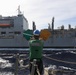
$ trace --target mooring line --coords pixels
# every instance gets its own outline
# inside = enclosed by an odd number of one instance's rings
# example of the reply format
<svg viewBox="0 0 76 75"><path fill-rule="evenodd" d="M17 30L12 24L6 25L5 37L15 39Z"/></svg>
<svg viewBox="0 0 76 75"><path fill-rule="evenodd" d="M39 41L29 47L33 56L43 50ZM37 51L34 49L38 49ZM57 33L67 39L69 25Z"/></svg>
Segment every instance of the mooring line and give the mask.
<svg viewBox="0 0 76 75"><path fill-rule="evenodd" d="M49 59L52 60L65 63L72 64L76 64L76 62L73 62L65 61L53 58L45 56L46 55L43 55L44 57Z"/></svg>

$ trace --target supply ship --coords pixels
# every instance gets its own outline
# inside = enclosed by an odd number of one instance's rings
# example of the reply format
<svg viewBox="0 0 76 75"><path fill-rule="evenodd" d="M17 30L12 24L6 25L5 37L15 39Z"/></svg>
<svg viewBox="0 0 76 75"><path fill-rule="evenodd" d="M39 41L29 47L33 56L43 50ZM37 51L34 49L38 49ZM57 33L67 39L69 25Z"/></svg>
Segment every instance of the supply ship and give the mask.
<svg viewBox="0 0 76 75"><path fill-rule="evenodd" d="M45 47L54 48L76 48L76 26L75 28L71 28L71 26L69 23L68 28L69 29L65 29L63 24L59 29L54 29L54 16L52 19L52 24L47 27L49 28L45 30L48 30L51 34L51 35L47 41L45 41L44 45ZM51 27L50 28L50 26L51 26Z"/></svg>
<svg viewBox="0 0 76 75"><path fill-rule="evenodd" d="M28 22L26 18L25 18L23 14L20 13L20 9L19 12L17 16L13 16L9 17L11 16L4 17L0 15L0 48L10 48L8 47L13 48L24 48L25 46L25 48L29 47L29 45L28 41L24 38L23 34L24 30L27 30L28 28ZM72 29L74 28L70 28L72 27L69 25L69 29L64 29L64 26L61 27L61 29L54 29L54 17L52 20L52 27L51 29L49 25L48 29L45 30L48 30L51 34L51 35L48 40L44 41L44 47L49 48L75 48L76 46L76 28ZM33 30L35 27L35 25L33 25Z"/></svg>

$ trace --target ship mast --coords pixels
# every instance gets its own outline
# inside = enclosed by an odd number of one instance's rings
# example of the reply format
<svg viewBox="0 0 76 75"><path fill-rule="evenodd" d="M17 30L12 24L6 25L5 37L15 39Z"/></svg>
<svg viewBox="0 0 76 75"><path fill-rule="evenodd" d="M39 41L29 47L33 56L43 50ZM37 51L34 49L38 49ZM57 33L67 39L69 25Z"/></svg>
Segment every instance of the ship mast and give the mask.
<svg viewBox="0 0 76 75"><path fill-rule="evenodd" d="M54 29L54 16L52 19L52 32Z"/></svg>
<svg viewBox="0 0 76 75"><path fill-rule="evenodd" d="M54 42L54 16L52 19L52 45Z"/></svg>
<svg viewBox="0 0 76 75"><path fill-rule="evenodd" d="M36 30L36 26L34 20L33 23L33 31Z"/></svg>
<svg viewBox="0 0 76 75"><path fill-rule="evenodd" d="M20 8L20 4L18 7L18 15L21 15L22 14Z"/></svg>

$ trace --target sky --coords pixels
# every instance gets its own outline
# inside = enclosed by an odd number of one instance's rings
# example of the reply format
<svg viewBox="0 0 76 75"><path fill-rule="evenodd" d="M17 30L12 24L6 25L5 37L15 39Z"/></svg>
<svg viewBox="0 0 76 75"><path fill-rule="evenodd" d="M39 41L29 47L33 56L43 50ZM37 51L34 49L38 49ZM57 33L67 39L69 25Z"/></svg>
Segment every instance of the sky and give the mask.
<svg viewBox="0 0 76 75"><path fill-rule="evenodd" d="M32 22L34 21L36 25L36 28L40 30L40 29L44 29L48 28L48 24L49 22L51 26L52 18L53 17L55 18L54 23L54 28L56 29L63 25L64 25L65 30L66 29L68 28L68 24L71 24L71 27L74 28L76 27L76 0L0 0L0 15L5 16L14 16L18 14L18 10L17 10L19 5L20 5L20 9L21 11L27 19L29 24L29 29L33 28L32 27Z"/></svg>

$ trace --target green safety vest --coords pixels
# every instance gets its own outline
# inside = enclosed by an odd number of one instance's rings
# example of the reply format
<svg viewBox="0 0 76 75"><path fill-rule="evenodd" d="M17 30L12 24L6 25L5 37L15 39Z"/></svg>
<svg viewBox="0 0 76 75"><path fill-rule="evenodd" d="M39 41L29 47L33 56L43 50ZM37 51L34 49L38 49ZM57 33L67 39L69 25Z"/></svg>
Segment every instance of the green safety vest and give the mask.
<svg viewBox="0 0 76 75"><path fill-rule="evenodd" d="M29 52L30 56L30 59L41 59L42 57L43 44L44 43L40 40L30 40L29 42L30 50L30 54Z"/></svg>

